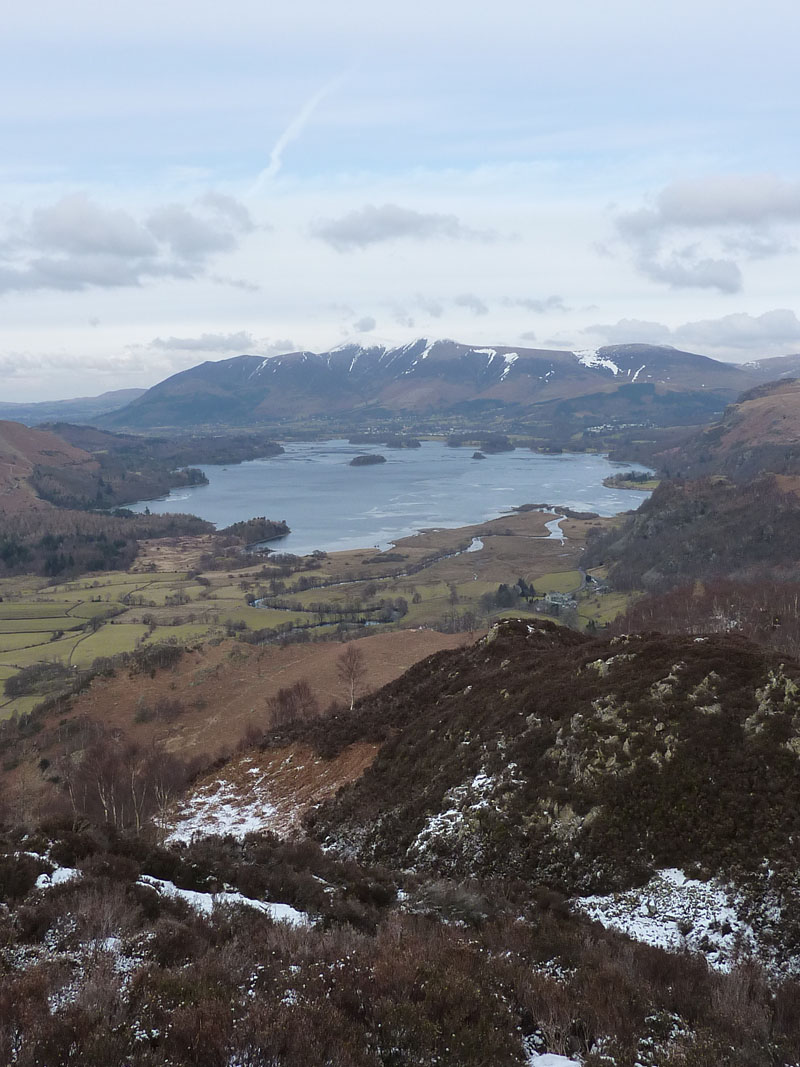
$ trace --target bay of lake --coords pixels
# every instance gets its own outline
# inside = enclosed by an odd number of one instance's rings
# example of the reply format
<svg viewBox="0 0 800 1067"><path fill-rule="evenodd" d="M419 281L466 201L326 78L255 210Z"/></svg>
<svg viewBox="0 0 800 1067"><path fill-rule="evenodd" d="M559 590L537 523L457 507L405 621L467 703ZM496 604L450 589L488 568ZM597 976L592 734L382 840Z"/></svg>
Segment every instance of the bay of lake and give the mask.
<svg viewBox="0 0 800 1067"><path fill-rule="evenodd" d="M543 455L524 449L489 456L484 460L472 459L473 448L452 448L439 441L425 441L415 450L349 444L346 440L288 442L283 455L224 467L211 465L201 467L210 481L207 485L174 490L165 498L129 505L136 512L190 512L223 527L258 515L287 522L293 532L271 546L276 550L304 554L319 548L328 551L358 548L387 548L396 540L425 528L456 528L498 517L521 504L544 502L607 515L636 508L649 494L645 491L620 490L604 487L603 478L623 470L646 470L635 464L610 462L605 455L570 453ZM354 456L371 453L385 455L386 463L356 467L349 465Z"/></svg>

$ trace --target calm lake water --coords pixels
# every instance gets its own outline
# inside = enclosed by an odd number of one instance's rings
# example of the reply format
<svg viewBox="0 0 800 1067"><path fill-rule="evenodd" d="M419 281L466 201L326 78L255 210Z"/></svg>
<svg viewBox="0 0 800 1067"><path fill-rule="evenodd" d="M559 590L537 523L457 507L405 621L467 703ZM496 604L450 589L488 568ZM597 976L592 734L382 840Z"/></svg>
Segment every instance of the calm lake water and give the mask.
<svg viewBox="0 0 800 1067"><path fill-rule="evenodd" d="M287 443L285 455L228 466L202 466L210 484L172 492L167 498L130 505L134 511L190 512L221 526L260 515L287 522L293 532L272 547L301 555L317 549L386 548L394 541L428 527L454 528L494 518L520 504L545 502L608 515L636 508L649 493L605 488L601 481L610 474L629 469L645 470L633 464L611 463L605 456L577 454L544 456L522 449L473 461L471 448L451 448L439 442L423 442L421 448L399 450L351 444L343 440ZM387 463L361 467L348 466L354 456L371 452L386 456Z"/></svg>

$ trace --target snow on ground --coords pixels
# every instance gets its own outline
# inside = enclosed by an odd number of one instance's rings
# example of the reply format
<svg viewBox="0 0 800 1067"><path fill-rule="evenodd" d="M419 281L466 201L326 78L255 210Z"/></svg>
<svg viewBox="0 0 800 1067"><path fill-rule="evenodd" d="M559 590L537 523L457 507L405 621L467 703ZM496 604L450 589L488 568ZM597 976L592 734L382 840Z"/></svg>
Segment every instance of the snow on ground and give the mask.
<svg viewBox="0 0 800 1067"><path fill-rule="evenodd" d="M505 379L514 363L519 359L518 353L514 352L504 355L505 366L500 379L501 381Z"/></svg>
<svg viewBox="0 0 800 1067"><path fill-rule="evenodd" d="M276 815L276 808L270 801L267 790L268 775L262 774L258 768L254 767L247 772L251 776L245 791L239 782L217 781L196 792L180 805L172 831L166 836L165 843L190 842L194 836L221 835L229 835L242 839L247 833L271 829L270 819Z"/></svg>
<svg viewBox="0 0 800 1067"><path fill-rule="evenodd" d="M56 885L64 884L82 877L81 872L77 869L65 867L56 867L51 874L41 874L37 879L35 885L36 889L45 889L50 888Z"/></svg>
<svg viewBox="0 0 800 1067"><path fill-rule="evenodd" d="M595 367L601 367L611 371L615 376L621 372L619 366L615 364L612 360L600 356L597 350L588 349L582 350L575 350L574 354L582 365L590 368Z"/></svg>
<svg viewBox="0 0 800 1067"><path fill-rule="evenodd" d="M502 787L517 783L514 773L518 766L514 763L508 763L497 776L487 775L483 769L472 779L449 790L443 798L443 804L448 805L445 810L431 814L409 848L408 855L413 863L435 854L441 841L448 841L455 846L467 833L471 833L479 821L476 817L481 810L498 809L497 791Z"/></svg>
<svg viewBox="0 0 800 1067"><path fill-rule="evenodd" d="M755 940L752 929L739 919L732 893L716 880L704 882L688 878L678 869L666 869L656 873L644 887L606 896L593 896L575 899L573 907L606 926L626 934L636 940L671 951L686 949L702 953L714 968L725 971L730 969L739 957L748 955L754 946Z"/></svg>
<svg viewBox="0 0 800 1067"><path fill-rule="evenodd" d="M137 884L148 886L163 895L183 900L194 910L208 914L212 912L215 906L222 904L231 904L247 906L268 915L276 922L286 922L291 925L300 926L308 925L309 921L305 914L285 904L259 901L245 896L237 891L231 891L220 893L207 893L177 888L174 883L147 875L141 875Z"/></svg>
<svg viewBox="0 0 800 1067"><path fill-rule="evenodd" d="M528 1059L528 1064L532 1067L581 1067L579 1061L555 1054L547 1053L542 1054L534 1053L530 1053Z"/></svg>
<svg viewBox="0 0 800 1067"><path fill-rule="evenodd" d="M268 831L287 838L298 832L304 812L310 807L335 794L342 785L359 777L374 758L378 745L360 743L350 747L333 759L325 760L306 746L295 745L257 758L246 756L233 760L218 773L197 785L185 799L178 804L168 820L166 842L170 844L190 842L193 838L211 835L231 835L241 840L247 833Z"/></svg>

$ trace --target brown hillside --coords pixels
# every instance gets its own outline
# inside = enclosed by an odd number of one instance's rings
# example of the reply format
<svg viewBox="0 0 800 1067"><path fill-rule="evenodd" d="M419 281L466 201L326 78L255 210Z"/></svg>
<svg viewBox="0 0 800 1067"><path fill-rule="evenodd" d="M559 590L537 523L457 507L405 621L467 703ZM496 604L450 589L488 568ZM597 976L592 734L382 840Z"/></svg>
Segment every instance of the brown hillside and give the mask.
<svg viewBox="0 0 800 1067"><path fill-rule="evenodd" d="M215 646L204 646L185 652L173 668L158 670L151 676L119 668L111 677L97 677L86 691L74 697L67 711L62 704L38 718L42 724L32 743L21 739L0 771L0 794L5 794L14 808L23 802L34 816L56 799L50 770L40 770L41 763L54 768L65 753L78 751L102 732L107 736L147 745L155 741L182 759L202 761L231 753L249 735L255 738L273 725L268 702L282 689L307 680L321 708L347 697L336 666L344 647L339 641L259 649L229 640ZM356 644L364 657L366 673L360 693L370 693L394 680L420 660L463 643L464 635L446 635L432 630L404 630L362 639Z"/></svg>
<svg viewBox="0 0 800 1067"><path fill-rule="evenodd" d="M738 402L730 406L719 423L701 432L680 447L663 453L658 459L663 469L672 477L696 478L711 474L723 474L738 481L753 477L763 471L791 475L800 474L800 380L787 380L758 387L742 395Z"/></svg>
<svg viewBox="0 0 800 1067"><path fill-rule="evenodd" d="M15 514L25 511L49 508L48 504L37 497L27 480L39 464L51 467L97 469L97 462L86 452L69 444L50 431L34 429L12 421L0 421L0 513Z"/></svg>

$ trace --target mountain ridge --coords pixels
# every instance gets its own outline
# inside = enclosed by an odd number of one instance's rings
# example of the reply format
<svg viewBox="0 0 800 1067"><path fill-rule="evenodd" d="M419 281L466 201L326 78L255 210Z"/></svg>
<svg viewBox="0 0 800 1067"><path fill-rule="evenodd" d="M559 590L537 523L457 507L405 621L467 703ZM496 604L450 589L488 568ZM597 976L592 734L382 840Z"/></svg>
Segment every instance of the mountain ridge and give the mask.
<svg viewBox="0 0 800 1067"><path fill-rule="evenodd" d="M136 388L107 391L96 396L75 398L53 401L9 402L0 402L0 418L35 426L52 421L62 421L77 422L88 420L117 409L142 395L147 390Z"/></svg>
<svg viewBox="0 0 800 1067"><path fill-rule="evenodd" d="M469 406L482 405L520 414L540 405L601 393L618 394L626 386L632 398L685 391L704 394L707 404L720 410L744 390L763 380L764 370L749 370L667 346L637 344L605 346L596 350L567 351L506 346L469 346L455 341L419 339L395 348L348 343L323 353L304 351L269 357L242 355L219 361L208 361L170 376L124 407L96 419L95 424L110 428L146 429L176 425L237 425L286 421L288 416L320 416L334 413L358 416L448 414Z"/></svg>

